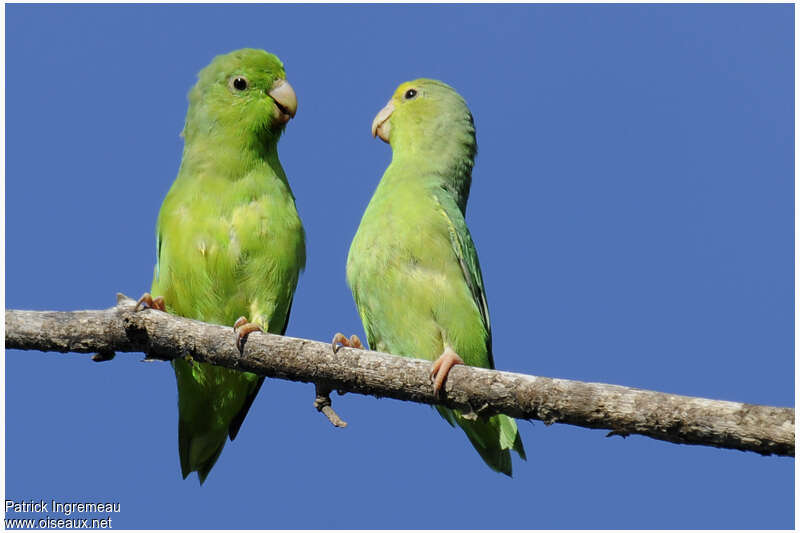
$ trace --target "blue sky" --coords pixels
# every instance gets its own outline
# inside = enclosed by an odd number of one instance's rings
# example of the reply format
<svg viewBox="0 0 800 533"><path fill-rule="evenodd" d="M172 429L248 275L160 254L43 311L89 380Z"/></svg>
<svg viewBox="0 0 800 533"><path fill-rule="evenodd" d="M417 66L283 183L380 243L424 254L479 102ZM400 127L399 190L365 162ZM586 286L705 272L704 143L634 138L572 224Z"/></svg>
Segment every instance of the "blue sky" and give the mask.
<svg viewBox="0 0 800 533"><path fill-rule="evenodd" d="M793 406L793 146L793 5L236 6L80 6L8 5L6 9L6 308L71 310L110 307L118 290L135 297L149 288L155 256L154 229L158 208L180 165L186 93L212 56L246 46L267 49L282 58L300 106L278 147L308 235L308 265L297 290L288 335L327 341L336 331L363 332L344 277L345 256L364 209L391 155L389 146L370 138L369 124L400 82L422 76L441 79L460 90L475 116L479 148L467 218L478 249L489 299L497 366L505 370L761 404ZM640 437L606 438L604 431L520 422L529 460L514 463L514 480L487 469L461 432L448 427L429 407L354 395L333 398L349 428L336 430L312 408L313 385L270 380L263 388L234 444L229 443L204 486L179 476L175 379L167 363L141 363L139 354L125 354L99 365L84 356L8 351L6 358L6 498L121 502L114 528L790 528L794 526L794 460L704 447L681 446Z"/></svg>

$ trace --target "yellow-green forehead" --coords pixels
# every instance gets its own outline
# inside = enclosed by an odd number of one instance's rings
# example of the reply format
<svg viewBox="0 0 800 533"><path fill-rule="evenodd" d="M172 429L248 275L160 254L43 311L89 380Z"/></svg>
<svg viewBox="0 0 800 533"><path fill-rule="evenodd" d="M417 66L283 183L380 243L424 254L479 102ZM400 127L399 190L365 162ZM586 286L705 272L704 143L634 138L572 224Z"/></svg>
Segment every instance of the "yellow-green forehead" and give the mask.
<svg viewBox="0 0 800 533"><path fill-rule="evenodd" d="M392 97L394 99L401 99L406 92L407 91L412 88L419 90L430 89L436 89L440 88L454 92L452 88L443 82L437 80L425 78L420 78L405 82L399 85Z"/></svg>
<svg viewBox="0 0 800 533"><path fill-rule="evenodd" d="M421 78L419 79L413 80L405 82L399 85L392 97L396 99L402 98L408 89L414 88L418 88L422 83L427 80Z"/></svg>
<svg viewBox="0 0 800 533"><path fill-rule="evenodd" d="M409 89L414 87L414 81L408 81L403 83L398 86L392 97L393 99L397 99L402 98L402 95Z"/></svg>

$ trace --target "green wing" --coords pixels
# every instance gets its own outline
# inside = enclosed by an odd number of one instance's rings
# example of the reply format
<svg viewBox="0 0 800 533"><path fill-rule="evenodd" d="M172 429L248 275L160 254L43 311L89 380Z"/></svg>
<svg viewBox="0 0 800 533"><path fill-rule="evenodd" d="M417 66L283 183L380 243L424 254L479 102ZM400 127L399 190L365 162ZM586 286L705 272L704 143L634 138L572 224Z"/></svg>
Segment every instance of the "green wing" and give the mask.
<svg viewBox="0 0 800 533"><path fill-rule="evenodd" d="M301 260L291 261L296 246L261 244L238 239L244 250L238 262L228 260L223 251L228 233L216 227L210 209L205 203L213 196L215 202L225 194L176 188L177 199L190 205L184 211L170 203L165 218L159 218L157 238L157 258L152 293L165 297L168 312L217 324L230 325L240 316L261 316L270 322L272 332L285 332ZM182 474L184 478L196 470L202 483L219 457L227 438L235 439L250 408L264 381L258 375L176 359L173 363L178 384L179 414L178 442ZM258 269L269 262L268 254L284 258L280 272L290 272L288 276L276 279ZM201 252L191 246L197 239L191 237L198 234L206 236L207 249ZM182 212L185 219L176 219L174 212ZM256 232L243 230L239 234L249 235Z"/></svg>
<svg viewBox="0 0 800 533"><path fill-rule="evenodd" d="M263 385L265 378L261 376L252 392L248 395L242 408L236 415L231 422L229 432L230 440L233 441L237 435L246 416L262 385ZM284 335L288 326L290 314L293 302L293 295L288 306L285 323L279 335Z"/></svg>
<svg viewBox="0 0 800 533"><path fill-rule="evenodd" d="M502 414L493 416L487 419L467 417L459 411L436 405L436 409L445 420L453 426L458 425L464 430L473 446L491 469L511 476L512 464L509 450L515 450L522 459L526 459L525 450L514 419ZM465 281L479 310L486 333L486 350L489 368L494 369L491 341L491 327L484 285L476 249L462 213L449 194L437 191L435 197L443 213L447 217L453 253L458 260Z"/></svg>
<svg viewBox="0 0 800 533"><path fill-rule="evenodd" d="M480 312L484 329L486 333L486 343L489 368L495 369L492 352L491 327L484 285L476 249L462 213L449 194L439 188L434 196L442 212L447 219L450 235L452 250L458 261L465 281L473 297L474 302Z"/></svg>

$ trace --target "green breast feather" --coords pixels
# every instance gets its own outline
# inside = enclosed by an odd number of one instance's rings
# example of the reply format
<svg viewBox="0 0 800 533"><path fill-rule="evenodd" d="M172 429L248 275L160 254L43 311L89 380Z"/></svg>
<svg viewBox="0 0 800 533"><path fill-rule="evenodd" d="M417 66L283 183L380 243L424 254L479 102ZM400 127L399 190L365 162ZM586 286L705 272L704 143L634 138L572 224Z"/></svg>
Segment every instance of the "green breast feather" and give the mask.
<svg viewBox="0 0 800 533"><path fill-rule="evenodd" d="M157 225L157 261L151 293L164 298L168 312L214 323L231 326L240 315L269 332L282 334L286 329L294 291L306 258L303 228L297 213L294 198L277 155L277 143L284 126L297 107L293 92L286 82L282 63L273 55L260 50L243 49L218 57L198 75L199 80L188 96L190 103L184 130L185 144L180 171L161 207ZM202 484L220 454L228 437L234 439L264 379L255 375L176 359L173 364L177 378L179 417L179 452L183 477L196 470Z"/></svg>
<svg viewBox="0 0 800 533"><path fill-rule="evenodd" d="M435 360L449 348L468 365L494 369L491 345L491 329L487 301L476 250L464 218L476 146L472 117L462 98L450 87L438 81L421 79L402 84L376 119L375 131L392 145L392 160L364 214L348 255L347 277L371 347L399 355ZM445 408L436 408L450 424L460 426L486 463L494 470L511 475L510 450L515 450L524 460L525 452L514 420L504 415L482 419Z"/></svg>

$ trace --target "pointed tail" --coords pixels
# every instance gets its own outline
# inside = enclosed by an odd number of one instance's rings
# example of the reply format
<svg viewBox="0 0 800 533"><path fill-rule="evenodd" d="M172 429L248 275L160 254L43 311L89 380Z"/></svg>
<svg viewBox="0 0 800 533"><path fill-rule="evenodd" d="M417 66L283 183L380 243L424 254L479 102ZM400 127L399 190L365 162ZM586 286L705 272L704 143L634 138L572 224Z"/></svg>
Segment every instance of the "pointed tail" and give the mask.
<svg viewBox="0 0 800 533"><path fill-rule="evenodd" d="M515 420L505 415L499 414L487 419L478 418L474 420L467 419L461 412L440 406L435 406L440 415L452 425L457 425L461 427L474 447L488 466L494 470L510 477L512 476L512 464L510 450L516 451L522 460L526 460L526 456Z"/></svg>
<svg viewBox="0 0 800 533"><path fill-rule="evenodd" d="M192 471L197 471L199 480L202 484L219 457L229 437L234 440L249 409L264 380L251 373L235 371L202 363L191 363L177 358L173 361L178 387L178 407L179 414L178 439L181 470L184 480Z"/></svg>
<svg viewBox="0 0 800 533"><path fill-rule="evenodd" d="M221 454L227 439L227 431L217 435L196 435L187 427L187 423L180 417L178 432L181 472L184 480L192 471L197 471L201 486Z"/></svg>

